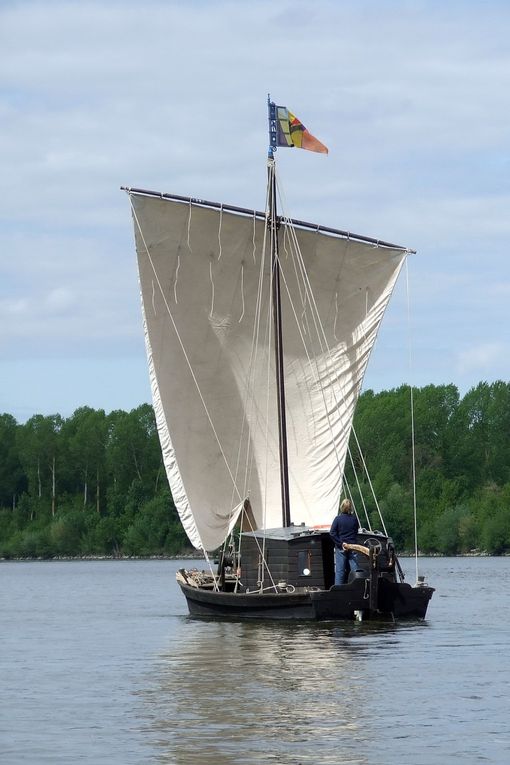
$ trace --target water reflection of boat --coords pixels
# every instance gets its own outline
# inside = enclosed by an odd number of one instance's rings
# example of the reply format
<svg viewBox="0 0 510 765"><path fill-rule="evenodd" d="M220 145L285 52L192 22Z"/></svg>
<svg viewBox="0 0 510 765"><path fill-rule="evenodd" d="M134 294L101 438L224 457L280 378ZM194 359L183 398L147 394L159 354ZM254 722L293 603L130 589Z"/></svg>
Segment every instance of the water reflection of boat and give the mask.
<svg viewBox="0 0 510 765"><path fill-rule="evenodd" d="M180 640L174 640L165 652L157 657L153 672L142 692L147 740L156 740L160 762L185 763L205 763L220 760L224 763L313 762L337 764L340 744L346 761L364 765L371 761L362 744L371 732L371 689L365 678L370 674L367 645L356 637L356 629L365 631L368 624L348 625L349 633L337 633L332 625L280 624L272 628L266 624L216 624L205 624L200 630L183 629ZM342 678L348 678L349 692L345 692L346 684ZM386 631L395 629L393 625L386 625Z"/></svg>
<svg viewBox="0 0 510 765"><path fill-rule="evenodd" d="M423 623L354 622L332 623L261 622L237 623L207 620L198 629L186 619L174 619L167 648L156 657L150 675L141 683L146 739L157 742L158 760L164 763L205 763L219 760L223 763L320 763L337 765L339 761L359 765L385 761L381 743L398 734L399 728L374 689L374 681L382 662L393 667L401 666L402 656L413 657L412 672L423 658L415 654L412 630L427 628ZM393 725L392 735L386 728Z"/></svg>
<svg viewBox="0 0 510 765"><path fill-rule="evenodd" d="M270 147L268 161L267 205L264 212L136 189L128 189L133 211L152 393L165 465L176 507L191 542L205 553L221 548L218 569L205 572L181 569L177 578L192 615L261 619L353 619L384 615L424 617L433 590L422 582L412 586L405 583L390 536L372 529L369 516L357 539L357 567L346 584L334 585L333 543L327 531L337 510L341 491L347 492L344 469L355 406L372 346L408 249L390 243L288 218L277 213L278 185L274 155L277 146L292 145L327 152L286 109L269 102Z"/></svg>

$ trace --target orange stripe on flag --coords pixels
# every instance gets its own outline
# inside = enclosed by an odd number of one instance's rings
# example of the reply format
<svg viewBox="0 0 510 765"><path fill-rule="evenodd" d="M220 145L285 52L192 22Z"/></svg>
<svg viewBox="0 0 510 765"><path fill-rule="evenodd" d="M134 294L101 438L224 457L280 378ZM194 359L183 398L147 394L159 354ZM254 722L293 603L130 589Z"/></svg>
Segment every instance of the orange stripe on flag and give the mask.
<svg viewBox="0 0 510 765"><path fill-rule="evenodd" d="M313 136L297 118L289 110L288 112L289 128L292 144L296 147L320 153L328 154L328 148Z"/></svg>

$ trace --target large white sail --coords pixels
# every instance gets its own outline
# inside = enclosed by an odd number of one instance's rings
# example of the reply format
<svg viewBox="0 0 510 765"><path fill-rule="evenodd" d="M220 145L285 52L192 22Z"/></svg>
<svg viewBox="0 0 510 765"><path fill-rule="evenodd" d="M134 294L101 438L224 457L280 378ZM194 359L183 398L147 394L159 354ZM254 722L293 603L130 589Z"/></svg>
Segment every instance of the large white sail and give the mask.
<svg viewBox="0 0 510 765"><path fill-rule="evenodd" d="M270 305L271 281L270 255L264 246L266 222L254 216L131 192L151 383L164 461L173 497L185 529L194 546L206 550L218 548L234 524L247 497L259 527L273 528L281 525L281 509L278 434ZM279 233L290 499L291 521L309 525L330 524L337 510L354 408L377 330L407 251L282 224Z"/></svg>

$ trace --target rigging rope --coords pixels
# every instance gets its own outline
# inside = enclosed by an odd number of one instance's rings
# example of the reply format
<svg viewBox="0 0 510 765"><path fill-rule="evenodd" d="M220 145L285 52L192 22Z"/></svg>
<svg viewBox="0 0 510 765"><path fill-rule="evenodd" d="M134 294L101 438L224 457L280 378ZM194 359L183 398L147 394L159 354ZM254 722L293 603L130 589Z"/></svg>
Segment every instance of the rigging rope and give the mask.
<svg viewBox="0 0 510 765"><path fill-rule="evenodd" d="M303 312L306 312L306 302L307 296L311 312L316 335L321 352L326 354L332 361L332 353L327 340L326 335L311 286L297 236L295 228L290 219L285 217L286 226L289 231L299 267L304 288L304 299L300 288L300 293L303 305ZM290 291L284 278L287 290L305 352L310 366L315 368L316 377L315 382L321 391L330 434L334 448L340 475L342 471L342 465L338 452L336 439L331 422L329 408L325 399L325 393L320 381L320 374L316 356L311 360L305 341L301 332L301 327L296 315ZM340 416L340 426L345 429L344 416L341 411L337 400L335 387L333 385L332 392L335 401L336 409ZM342 389L342 382L340 386L344 403L346 404L345 394ZM283 191L279 183L280 200L283 198ZM297 280L299 286L299 276L295 270ZM293 260L294 268L297 261ZM347 444L347 452L350 449ZM308 325L308 318L305 319ZM309 326L309 335L311 335Z"/></svg>
<svg viewBox="0 0 510 765"><path fill-rule="evenodd" d="M190 360L182 340L158 275L142 230L132 202L131 195L129 195L133 215L157 284L163 301L185 359L187 365L195 385L206 415L217 443L223 460L230 478L238 496L238 500L242 502L242 498L231 470L208 408L198 382Z"/></svg>
<svg viewBox="0 0 510 765"><path fill-rule="evenodd" d="M192 250L190 244L190 228L191 224L192 206L192 201L190 197L189 204L189 213L188 217L187 234L187 245L190 253L192 253ZM131 200L131 195L130 197L130 202Z"/></svg>
<svg viewBox="0 0 510 765"><path fill-rule="evenodd" d="M243 421L241 430L240 449L244 430L247 421L253 422L257 418L258 412L255 412L255 398L253 394L255 385L255 376L257 368L257 363L262 313L262 303L267 247L267 226L264 226L264 230L255 309L249 362L244 393ZM251 450L250 432L247 432L247 445L244 472L244 490L245 496L249 496L249 488L251 481L251 474L254 460L254 456ZM253 243L253 255L255 262L255 218L254 216ZM268 197L267 192L266 207Z"/></svg>
<svg viewBox="0 0 510 765"><path fill-rule="evenodd" d="M222 254L221 233L222 226L223 212L223 205L221 205L220 210L219 224L218 235L218 240L219 248L218 261L221 260Z"/></svg>
<svg viewBox="0 0 510 765"><path fill-rule="evenodd" d="M415 563L416 581L418 584L418 542L417 519L417 504L416 481L416 465L415 442L415 428L414 405L414 391L412 382L413 376L412 343L411 320L410 298L409 275L409 269L406 258L406 281L407 303L408 340L409 352L410 400L411 422L412 456L412 478L413 500L414 533L415 549Z"/></svg>
<svg viewBox="0 0 510 765"><path fill-rule="evenodd" d="M313 306L312 315L318 340L322 352L327 351L327 355L331 359L332 355L311 287L295 230L290 219L286 219L286 223L293 241L305 288L305 295L309 295L309 301ZM355 440L376 508L385 534L387 535L385 524L359 441L354 427L350 426ZM329 413L326 406L326 412L328 419L328 424L334 445L340 472L341 474L342 469L336 448L336 443L329 417ZM339 381L341 393L344 405L347 406L345 384ZM347 451L359 487L359 482L350 449L347 444ZM360 494L370 529L370 522L364 500L360 492ZM332 390L338 412L339 404L334 386ZM342 414L340 413L340 427L345 427ZM279 182L278 189L281 199L283 196L283 191ZM365 300L367 301L369 295L365 294ZM308 357L308 352L302 339ZM366 301L365 309L369 306ZM379 247L378 243L373 247ZM292 300L289 293L290 300L292 305Z"/></svg>
<svg viewBox="0 0 510 765"><path fill-rule="evenodd" d="M248 496L255 456L254 443L250 435L253 429L258 429L260 438L265 425L266 456L262 514L266 520L268 497L268 480L275 439L269 421L271 383L269 378L271 353L270 309L269 302L265 326L263 305L267 236L268 227L264 225L264 240L260 268L248 373L244 378L243 414L236 465L233 474L199 385L161 285L132 202L130 193L130 200L134 217L158 287L224 462L232 482L231 519L242 501ZM340 355L330 350L326 334L312 290L295 228L289 218L285 220L283 243L285 255L292 260L299 300L294 300L290 291L294 288L293 277L288 284L282 267L280 271L293 313L298 333L305 352L309 373L303 375L308 395L321 395L324 403L325 416L331 439L331 450L342 473L345 456L339 454L340 445L344 448L346 412L341 409L337 389L346 408L351 409L359 389L357 378L348 390L347 381L343 379L347 370L343 363L339 374L336 370ZM260 378L256 377L261 344L267 352L266 408L265 417L262 410L264 405L260 389ZM347 441L346 452L350 460L369 527L370 522L353 458ZM354 436L385 532L384 523L357 436L353 429ZM239 322L245 317L244 266L242 260L240 274L242 310ZM223 205L219 211L218 239L218 262L222 254L221 238L223 211ZM252 258L256 264L256 215L253 213ZM211 316L214 308L214 296L213 263L211 259L209 272L211 287ZM322 426L311 406L310 432ZM188 249L191 253L190 236L192 204L190 199L187 226ZM174 286L174 297L177 304L177 278L181 261L178 257ZM334 298L336 309L334 331L335 340L338 317L338 292ZM320 368L317 347L329 363ZM244 453L244 491L240 491L243 453ZM276 236L276 222L273 215L271 236ZM367 322L365 335L371 339L372 328ZM368 291L365 295L365 311L368 316ZM272 268L268 270L270 275L269 293L271 293ZM254 314L248 301L248 317ZM303 371L307 369L299 355ZM345 480L347 493L351 494L350 488ZM278 192L282 198L281 187L278 181ZM321 383L321 375L326 383L325 388ZM374 313L372 323L378 317ZM266 200L266 222L268 204ZM277 263L281 267L281 256ZM275 173L274 163L271 172Z"/></svg>

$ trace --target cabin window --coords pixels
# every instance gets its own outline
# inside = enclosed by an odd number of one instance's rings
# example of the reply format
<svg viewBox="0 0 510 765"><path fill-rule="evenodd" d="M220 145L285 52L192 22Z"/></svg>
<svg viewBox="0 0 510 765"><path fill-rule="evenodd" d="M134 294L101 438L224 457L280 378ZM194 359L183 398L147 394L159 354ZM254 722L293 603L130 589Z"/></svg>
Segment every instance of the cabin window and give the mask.
<svg viewBox="0 0 510 765"><path fill-rule="evenodd" d="M311 576L311 550L302 550L298 552L298 576Z"/></svg>

